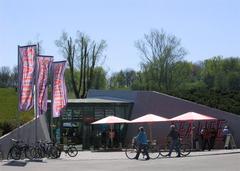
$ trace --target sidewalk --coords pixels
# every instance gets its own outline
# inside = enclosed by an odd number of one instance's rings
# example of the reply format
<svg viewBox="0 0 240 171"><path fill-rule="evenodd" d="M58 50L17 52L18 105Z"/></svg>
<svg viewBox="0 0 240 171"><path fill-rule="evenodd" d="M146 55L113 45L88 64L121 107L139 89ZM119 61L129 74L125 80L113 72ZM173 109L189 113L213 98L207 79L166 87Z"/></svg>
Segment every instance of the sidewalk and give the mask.
<svg viewBox="0 0 240 171"><path fill-rule="evenodd" d="M176 158L176 157L171 158L161 157L159 159L151 160L146 161L141 159L137 160L130 160L126 157L124 152L102 152L80 151L78 155L72 158L64 154L63 153L59 159L47 159L30 161L26 159L24 160L11 160L0 162L0 171L15 171L13 170L21 171L53 171L51 170L64 171L68 170L75 171L83 170L86 171L121 171L125 170L138 171L153 171L157 170L172 171L203 171L224 171L228 170L233 171L239 171L240 169L239 163L240 153L240 149L235 149L233 150L218 150L199 152L193 152L187 157Z"/></svg>
<svg viewBox="0 0 240 171"><path fill-rule="evenodd" d="M124 151L118 152L99 152L83 151L79 151L78 155L75 157L69 157L67 154L63 153L62 153L60 158L56 160L128 160L126 156ZM189 156L188 157L206 156L217 155L224 155L229 154L240 153L240 149L232 149L228 150L222 149L223 150L219 150L203 151L191 152ZM165 158L160 156L159 159L163 158Z"/></svg>

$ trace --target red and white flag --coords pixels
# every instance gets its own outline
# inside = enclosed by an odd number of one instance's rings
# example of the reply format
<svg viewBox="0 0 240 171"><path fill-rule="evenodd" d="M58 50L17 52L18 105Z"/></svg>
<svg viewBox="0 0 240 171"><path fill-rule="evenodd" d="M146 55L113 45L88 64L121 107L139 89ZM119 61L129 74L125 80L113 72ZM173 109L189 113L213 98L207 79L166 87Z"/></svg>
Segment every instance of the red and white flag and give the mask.
<svg viewBox="0 0 240 171"><path fill-rule="evenodd" d="M52 83L52 107L53 117L59 117L61 113L61 110L66 106L67 102L67 94L65 82L64 75L65 70L66 66L66 61L62 61L58 62L53 62L52 69L53 78Z"/></svg>
<svg viewBox="0 0 240 171"><path fill-rule="evenodd" d="M44 114L47 110L47 105L48 89L48 85L47 85L49 73L53 61L53 57L51 56L45 56L39 55L36 60L36 93L37 99L36 97L37 105L37 116Z"/></svg>
<svg viewBox="0 0 240 171"><path fill-rule="evenodd" d="M19 111L30 111L34 104L33 103L34 80L34 75L35 69L34 71L35 65L35 58L37 54L37 46L35 45L30 45L28 46L19 46L18 49L18 75L19 73L18 80L18 86L19 102L18 107Z"/></svg>

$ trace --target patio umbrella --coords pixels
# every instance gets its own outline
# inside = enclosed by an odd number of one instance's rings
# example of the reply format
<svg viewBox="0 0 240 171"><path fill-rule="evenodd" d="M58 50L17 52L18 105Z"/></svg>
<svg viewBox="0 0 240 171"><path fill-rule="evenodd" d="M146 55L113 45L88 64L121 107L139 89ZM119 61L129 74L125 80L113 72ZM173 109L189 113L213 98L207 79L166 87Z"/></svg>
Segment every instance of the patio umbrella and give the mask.
<svg viewBox="0 0 240 171"><path fill-rule="evenodd" d="M126 123L131 122L125 119L120 118L115 116L109 116L107 117L106 117L97 121L96 121L90 124L107 124L122 123Z"/></svg>
<svg viewBox="0 0 240 171"><path fill-rule="evenodd" d="M120 118L115 116L110 116L106 117L97 121L96 121L90 124L110 124L110 131L112 135L113 124L120 123L127 123L131 122L125 119ZM113 145L113 136L110 136L111 141L111 145Z"/></svg>
<svg viewBox="0 0 240 171"><path fill-rule="evenodd" d="M154 114L147 114L143 116L135 119L129 122L130 123L148 123L149 127L149 131L150 135L149 134L150 138L150 141L152 141L152 134L151 123L156 122L169 121L168 119Z"/></svg>
<svg viewBox="0 0 240 171"><path fill-rule="evenodd" d="M216 120L218 119L210 116L209 116L201 114L194 112L188 112L183 114L170 119L170 121L190 121L191 129L191 144L193 148L193 146L193 121L200 120Z"/></svg>
<svg viewBox="0 0 240 171"><path fill-rule="evenodd" d="M170 119L170 121L187 121L202 120L216 120L217 118L212 117L205 115L194 112L189 112L185 113L176 117Z"/></svg>

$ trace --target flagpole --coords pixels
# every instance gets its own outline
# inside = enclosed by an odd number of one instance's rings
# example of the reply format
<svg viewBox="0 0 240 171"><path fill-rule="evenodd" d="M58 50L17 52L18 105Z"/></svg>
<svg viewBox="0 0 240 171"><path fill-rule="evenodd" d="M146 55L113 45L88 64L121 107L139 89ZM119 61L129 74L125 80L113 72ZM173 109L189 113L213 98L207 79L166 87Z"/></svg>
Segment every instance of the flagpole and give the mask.
<svg viewBox="0 0 240 171"><path fill-rule="evenodd" d="M50 124L50 137L52 142L53 140L53 74L54 76L53 69L53 62L50 69L50 71L51 75L50 73L51 81L51 109Z"/></svg>
<svg viewBox="0 0 240 171"><path fill-rule="evenodd" d="M37 83L37 72L36 74L37 68L37 57L39 54L39 42L37 45L37 54L34 60L35 62L34 66L35 70L34 75L35 75L34 80L34 107L35 123L35 144L38 140L38 138L37 125L38 127L37 122L38 112L37 107L38 103L37 94L37 85L36 87Z"/></svg>
<svg viewBox="0 0 240 171"><path fill-rule="evenodd" d="M20 97L19 88L20 84L19 86L20 83L19 78L20 80L19 75L19 47L20 47L18 44L18 82L17 87L18 99L18 103L16 115L17 125L17 139L19 139L19 130L18 130L20 126L20 115L19 117L20 114L19 105Z"/></svg>

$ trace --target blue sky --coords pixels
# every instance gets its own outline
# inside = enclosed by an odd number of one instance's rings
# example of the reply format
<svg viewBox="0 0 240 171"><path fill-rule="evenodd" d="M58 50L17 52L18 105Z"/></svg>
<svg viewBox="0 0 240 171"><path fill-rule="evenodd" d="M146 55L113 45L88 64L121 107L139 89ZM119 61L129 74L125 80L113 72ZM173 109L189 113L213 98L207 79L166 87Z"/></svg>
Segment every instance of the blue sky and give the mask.
<svg viewBox="0 0 240 171"><path fill-rule="evenodd" d="M107 57L103 65L106 70L110 73L118 71L122 69L130 68L138 70L141 59L137 50L134 46L135 41L143 38L144 33L149 33L151 29L165 30L168 34L173 34L181 40L182 45L189 52L184 60L195 62L219 55L226 57L235 56L240 56L240 1L226 0L118 0L52 0L43 0L39 1L29 0L0 0L0 66L13 66L17 64L17 45L24 45L28 42L41 40L45 55L53 55L56 60L64 60L58 49L55 45L54 41L60 37L63 30L75 37L77 30L86 33L93 39L98 41L102 39L106 40L108 46L105 52Z"/></svg>

